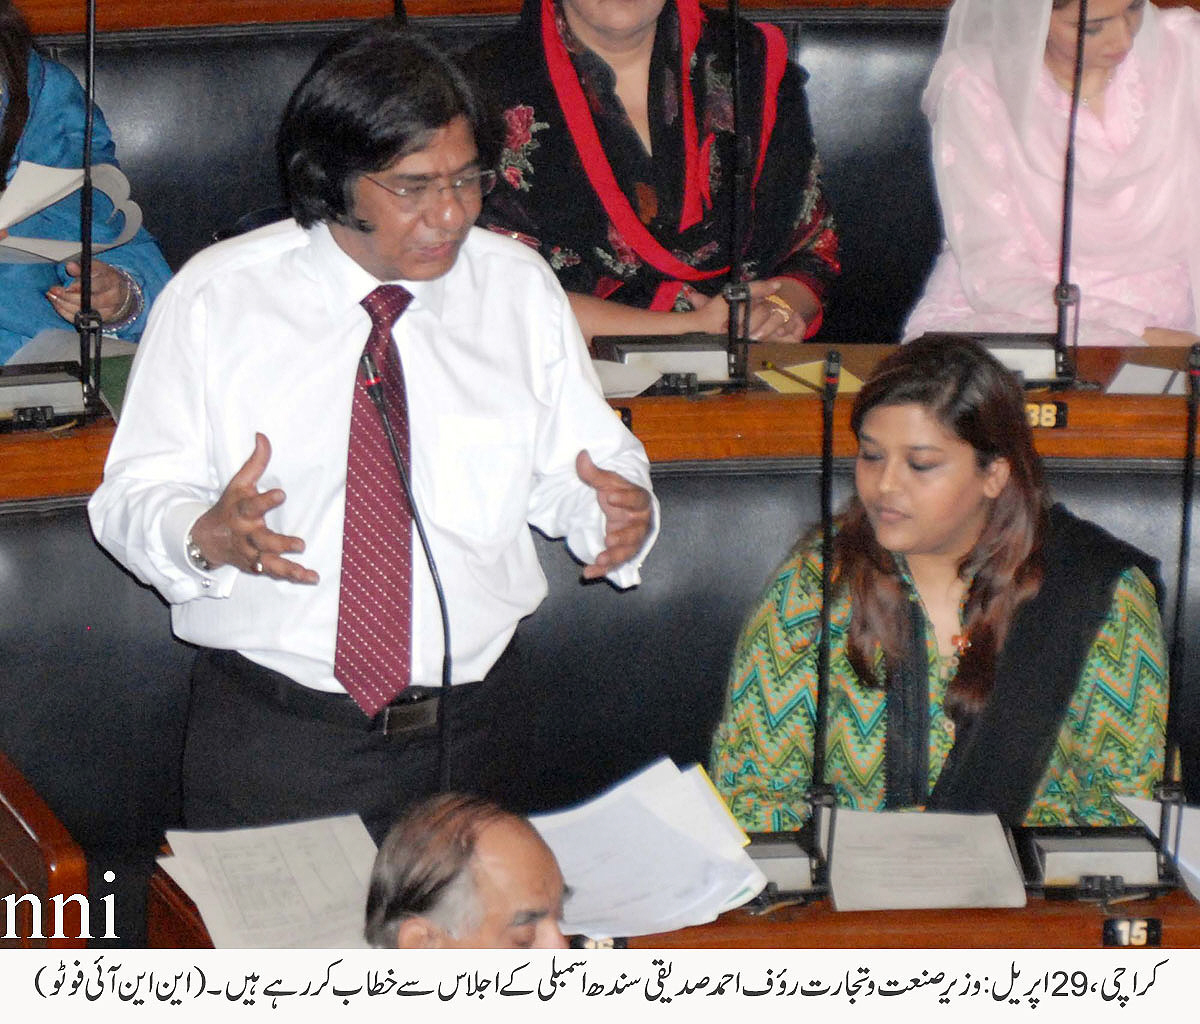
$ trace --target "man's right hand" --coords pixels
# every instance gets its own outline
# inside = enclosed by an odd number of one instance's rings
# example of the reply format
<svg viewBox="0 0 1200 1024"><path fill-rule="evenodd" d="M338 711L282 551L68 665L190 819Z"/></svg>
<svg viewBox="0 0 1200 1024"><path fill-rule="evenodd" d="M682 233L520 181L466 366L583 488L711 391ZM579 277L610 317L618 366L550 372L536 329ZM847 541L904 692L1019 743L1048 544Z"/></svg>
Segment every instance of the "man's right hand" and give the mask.
<svg viewBox="0 0 1200 1024"><path fill-rule="evenodd" d="M200 517L193 526L191 535L205 559L214 566L232 565L247 573L268 576L304 584L317 584L319 575L282 555L304 552L305 544L301 538L279 534L267 528L264 517L267 512L282 505L287 495L279 488L260 493L257 485L271 458L270 442L264 434L256 433L254 452L229 482L217 503Z"/></svg>

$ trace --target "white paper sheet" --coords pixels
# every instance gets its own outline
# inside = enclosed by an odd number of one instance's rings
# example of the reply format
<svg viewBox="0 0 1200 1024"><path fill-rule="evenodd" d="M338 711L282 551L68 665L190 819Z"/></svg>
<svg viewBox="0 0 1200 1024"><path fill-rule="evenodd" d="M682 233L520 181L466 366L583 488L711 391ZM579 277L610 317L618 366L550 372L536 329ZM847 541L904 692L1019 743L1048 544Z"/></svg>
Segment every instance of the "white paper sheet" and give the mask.
<svg viewBox="0 0 1200 1024"><path fill-rule="evenodd" d="M22 161L0 197L0 229L6 229L81 188L83 183L83 169L51 167ZM107 195L113 203L115 213L123 216L123 227L118 237L109 243L93 243L93 253L99 253L123 244L135 235L142 223L142 214L139 206L131 200L129 181L115 165L102 164L92 167L93 188ZM61 262L77 257L81 251L81 241L19 237L11 234L0 240L0 263Z"/></svg>
<svg viewBox="0 0 1200 1024"><path fill-rule="evenodd" d="M617 398L632 397L640 394L659 380L661 373L655 369L636 363L622 363L610 360L593 360L592 364L599 378L604 396L608 398Z"/></svg>
<svg viewBox="0 0 1200 1024"><path fill-rule="evenodd" d="M1184 805L1178 836L1178 865L1181 878L1194 899L1200 900L1200 808ZM1161 820L1161 805L1159 801L1129 796L1118 796L1118 800L1147 827L1154 836L1158 837Z"/></svg>
<svg viewBox="0 0 1200 1024"><path fill-rule="evenodd" d="M366 894L376 849L359 816L351 815L305 822L213 832L167 831L167 839L175 856L159 860L195 902L216 948L366 948L363 932Z"/></svg>
<svg viewBox="0 0 1200 1024"><path fill-rule="evenodd" d="M1107 393L1118 394L1186 395L1186 372L1164 368L1126 363L1120 369L1108 386Z"/></svg>
<svg viewBox="0 0 1200 1024"><path fill-rule="evenodd" d="M695 778L685 777L672 762L664 759L582 806L530 819L555 853L564 877L574 892L565 906L564 930L598 938L649 934L712 921L721 911L748 901L764 887L766 880L721 816L728 816L711 787L697 785Z"/></svg>
<svg viewBox="0 0 1200 1024"><path fill-rule="evenodd" d="M1027 901L1021 873L1001 823L995 815L893 812L866 812L838 809L834 825L831 882L833 903L838 911L974 907L1022 907Z"/></svg>

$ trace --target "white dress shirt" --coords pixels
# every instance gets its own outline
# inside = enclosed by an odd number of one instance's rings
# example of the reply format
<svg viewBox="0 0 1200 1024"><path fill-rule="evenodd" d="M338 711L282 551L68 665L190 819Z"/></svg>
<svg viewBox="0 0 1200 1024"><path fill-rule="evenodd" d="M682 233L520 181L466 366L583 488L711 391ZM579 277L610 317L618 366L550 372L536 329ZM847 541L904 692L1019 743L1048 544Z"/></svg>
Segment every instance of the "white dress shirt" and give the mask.
<svg viewBox="0 0 1200 1024"><path fill-rule="evenodd" d="M380 283L341 250L323 224L307 231L288 220L214 246L187 263L158 299L135 361L103 481L88 506L99 543L170 602L175 634L197 644L235 650L316 690L342 691L333 674L352 389L371 321L359 302ZM473 228L449 274L431 281L402 282L415 297L392 332L406 373L413 487L448 600L455 683L481 679L504 650L519 620L536 608L548 591L527 524L552 537L564 537L575 556L589 562L604 548L604 519L594 492L575 474L576 453L585 448L597 464L649 489L649 466L642 447L604 401L566 297L546 264L518 242ZM267 435L273 452L258 489L283 488L287 500L265 517L269 529L304 539L305 552L290 557L321 575L315 587L249 575L229 566L201 574L186 560L186 534L252 453L255 431ZM414 532L413 684L437 685L441 679L442 629L432 581ZM656 527L636 559L608 574L616 586L633 586Z"/></svg>

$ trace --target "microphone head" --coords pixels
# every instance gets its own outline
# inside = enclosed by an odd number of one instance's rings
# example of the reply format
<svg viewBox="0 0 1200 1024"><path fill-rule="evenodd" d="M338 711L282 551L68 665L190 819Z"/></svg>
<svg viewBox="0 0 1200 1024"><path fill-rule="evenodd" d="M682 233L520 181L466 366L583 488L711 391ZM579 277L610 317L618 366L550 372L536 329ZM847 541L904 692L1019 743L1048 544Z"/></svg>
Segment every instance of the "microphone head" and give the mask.
<svg viewBox="0 0 1200 1024"><path fill-rule="evenodd" d="M840 377L840 353L835 350L829 350L826 355L824 367L825 398L832 398L836 396Z"/></svg>

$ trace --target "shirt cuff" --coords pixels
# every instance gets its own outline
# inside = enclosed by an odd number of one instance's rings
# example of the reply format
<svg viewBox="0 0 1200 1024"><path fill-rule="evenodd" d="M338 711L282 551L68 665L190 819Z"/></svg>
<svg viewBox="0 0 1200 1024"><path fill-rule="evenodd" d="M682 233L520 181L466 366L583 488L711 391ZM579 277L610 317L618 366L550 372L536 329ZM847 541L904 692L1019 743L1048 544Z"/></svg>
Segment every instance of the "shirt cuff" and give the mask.
<svg viewBox="0 0 1200 1024"><path fill-rule="evenodd" d="M162 542L170 560L184 575L198 582L205 597L229 597L239 571L234 565L224 565L206 572L197 568L187 556L187 540L196 521L211 507L201 502L187 501L175 506L164 514L162 524Z"/></svg>
<svg viewBox="0 0 1200 1024"><path fill-rule="evenodd" d="M641 581L640 568L657 539L660 521L660 506L657 498L651 491L652 511L651 524L642 546L633 558L606 574L605 578L618 588L625 589L638 585Z"/></svg>

